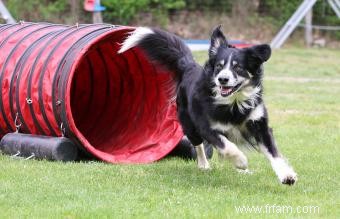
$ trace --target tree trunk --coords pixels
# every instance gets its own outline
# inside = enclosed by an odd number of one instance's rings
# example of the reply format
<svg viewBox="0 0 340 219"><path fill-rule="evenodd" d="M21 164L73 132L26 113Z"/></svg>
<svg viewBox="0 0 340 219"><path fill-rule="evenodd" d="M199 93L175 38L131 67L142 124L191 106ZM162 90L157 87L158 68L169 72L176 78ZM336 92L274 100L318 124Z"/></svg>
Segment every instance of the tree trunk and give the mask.
<svg viewBox="0 0 340 219"><path fill-rule="evenodd" d="M79 20L79 1L77 0L69 0L69 3L71 7L71 15L74 23L78 22Z"/></svg>

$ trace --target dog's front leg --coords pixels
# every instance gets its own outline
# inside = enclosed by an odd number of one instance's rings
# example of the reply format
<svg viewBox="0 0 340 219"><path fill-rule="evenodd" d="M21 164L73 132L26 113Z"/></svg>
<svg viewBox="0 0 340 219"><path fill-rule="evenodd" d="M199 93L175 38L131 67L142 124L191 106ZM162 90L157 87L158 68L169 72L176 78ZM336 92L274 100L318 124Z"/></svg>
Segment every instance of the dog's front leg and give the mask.
<svg viewBox="0 0 340 219"><path fill-rule="evenodd" d="M263 145L260 145L260 149L263 154L267 157L271 164L271 165L279 180L282 184L293 185L297 180L297 175L293 169L288 163L282 155L277 156L273 156L273 154L269 151L267 146Z"/></svg>
<svg viewBox="0 0 340 219"><path fill-rule="evenodd" d="M269 160L274 171L278 177L279 181L283 184L292 185L297 181L297 175L293 169L282 155L278 153L277 147L276 147L271 129L266 129L268 130L263 133L263 144L259 144L261 152L267 157L268 161Z"/></svg>
<svg viewBox="0 0 340 219"><path fill-rule="evenodd" d="M201 138L205 140L216 147L219 153L223 158L227 158L231 160L235 167L239 169L246 170L248 165L247 157L238 148L235 144L231 142L224 136L215 130L213 130L207 116L207 113L201 110L205 107L200 106L200 101L193 101L192 116L194 122L195 120L195 132L199 134ZM203 145L197 147L197 154L198 158L202 153L201 159L202 161L206 160Z"/></svg>
<svg viewBox="0 0 340 219"><path fill-rule="evenodd" d="M221 135L219 135L219 137L223 143L223 147L217 147L218 152L219 154L222 158L231 160L231 161L236 168L243 170L247 170L248 165L248 161L247 158L243 152L232 142L228 140L225 136Z"/></svg>
<svg viewBox="0 0 340 219"><path fill-rule="evenodd" d="M201 128L200 131L201 136L211 144L214 145L217 149L220 156L226 159L227 159L231 160L233 164L237 169L246 170L248 166L248 162L247 158L241 150L239 150L237 146L226 138L226 137L220 134L216 131L211 129L209 125L206 126L206 128Z"/></svg>
<svg viewBox="0 0 340 219"><path fill-rule="evenodd" d="M230 141L223 135L222 135L215 131L209 128L204 128L206 129L201 129L200 133L202 137L203 138L216 147L219 154L222 158L230 160L237 169L246 170L247 170L248 166L248 160L246 156L244 154L235 144ZM199 153L197 153L197 158L199 155ZM204 149L203 149L203 153L204 153ZM210 126L205 126L208 127Z"/></svg>
<svg viewBox="0 0 340 219"><path fill-rule="evenodd" d="M258 121L250 121L248 125L253 132L254 135L258 134L259 138L258 140L259 142L259 146L261 151L267 158L270 162L272 167L278 178L282 184L293 185L297 180L297 175L293 169L288 163L283 156L279 153L273 137L272 129L268 127L268 121L266 118L262 118Z"/></svg>

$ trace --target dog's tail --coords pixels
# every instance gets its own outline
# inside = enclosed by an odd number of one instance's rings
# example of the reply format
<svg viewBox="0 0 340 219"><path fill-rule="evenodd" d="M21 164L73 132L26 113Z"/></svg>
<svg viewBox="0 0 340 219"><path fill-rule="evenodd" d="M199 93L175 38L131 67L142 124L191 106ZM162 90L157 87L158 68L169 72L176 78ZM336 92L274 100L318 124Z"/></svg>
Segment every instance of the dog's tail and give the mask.
<svg viewBox="0 0 340 219"><path fill-rule="evenodd" d="M123 43L118 53L122 53L136 46L142 49L151 60L155 61L165 67L169 70L174 73L175 78L180 81L183 75L194 67L197 67L198 65L194 60L191 51L179 37L175 35L162 30L156 28L138 27L128 37Z"/></svg>

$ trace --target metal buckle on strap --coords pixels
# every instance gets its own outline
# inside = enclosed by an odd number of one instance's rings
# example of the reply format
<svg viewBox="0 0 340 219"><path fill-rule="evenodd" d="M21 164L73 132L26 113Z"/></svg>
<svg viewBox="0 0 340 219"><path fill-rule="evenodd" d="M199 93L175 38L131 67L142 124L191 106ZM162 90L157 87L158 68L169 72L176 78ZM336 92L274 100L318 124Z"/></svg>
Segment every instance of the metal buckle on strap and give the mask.
<svg viewBox="0 0 340 219"><path fill-rule="evenodd" d="M16 133L18 133L20 129L20 128L22 125L22 123L18 123L18 119L19 121L18 117L18 113L17 111L14 123L16 128Z"/></svg>

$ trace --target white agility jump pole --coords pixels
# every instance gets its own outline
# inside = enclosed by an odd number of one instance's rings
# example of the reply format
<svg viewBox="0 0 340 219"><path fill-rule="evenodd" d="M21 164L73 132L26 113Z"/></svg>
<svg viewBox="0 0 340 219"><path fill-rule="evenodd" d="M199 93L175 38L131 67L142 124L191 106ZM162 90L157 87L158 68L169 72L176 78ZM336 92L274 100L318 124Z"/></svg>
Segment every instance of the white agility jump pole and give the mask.
<svg viewBox="0 0 340 219"><path fill-rule="evenodd" d="M11 23L9 24L16 23L16 20L15 20L7 9L3 2L0 0L0 14L2 18L7 22L5 23Z"/></svg>

